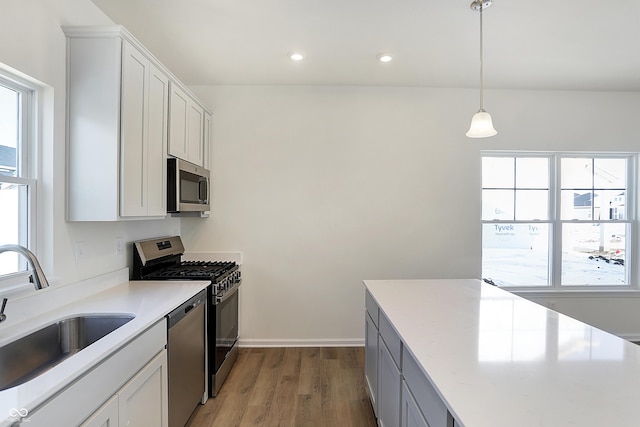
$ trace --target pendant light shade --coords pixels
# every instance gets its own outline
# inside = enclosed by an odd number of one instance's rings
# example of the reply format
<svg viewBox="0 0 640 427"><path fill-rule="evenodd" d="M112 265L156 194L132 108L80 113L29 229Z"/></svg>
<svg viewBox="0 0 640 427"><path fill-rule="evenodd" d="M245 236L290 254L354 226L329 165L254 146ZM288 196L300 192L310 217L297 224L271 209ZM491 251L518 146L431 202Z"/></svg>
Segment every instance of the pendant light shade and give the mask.
<svg viewBox="0 0 640 427"><path fill-rule="evenodd" d="M481 138L493 136L497 134L497 132L493 126L492 119L489 113L482 109L473 115L470 127L466 135L467 137L474 138Z"/></svg>
<svg viewBox="0 0 640 427"><path fill-rule="evenodd" d="M470 127L466 135L467 137L474 138L481 138L494 136L498 133L493 126L492 119L489 113L484 110L483 105L483 49L483 23L482 21L483 9L488 7L492 4L492 0L474 0L470 6L472 10L479 11L480 17L480 94L480 109L473 115Z"/></svg>

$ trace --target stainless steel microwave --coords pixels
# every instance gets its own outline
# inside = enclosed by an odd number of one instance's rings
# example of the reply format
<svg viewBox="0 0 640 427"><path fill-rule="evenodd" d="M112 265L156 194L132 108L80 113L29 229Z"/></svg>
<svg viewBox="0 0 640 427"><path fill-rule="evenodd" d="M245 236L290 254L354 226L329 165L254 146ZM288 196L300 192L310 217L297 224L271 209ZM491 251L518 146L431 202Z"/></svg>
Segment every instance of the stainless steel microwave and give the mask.
<svg viewBox="0 0 640 427"><path fill-rule="evenodd" d="M210 210L209 191L210 172L204 168L180 159L170 157L167 161L167 212L202 212Z"/></svg>

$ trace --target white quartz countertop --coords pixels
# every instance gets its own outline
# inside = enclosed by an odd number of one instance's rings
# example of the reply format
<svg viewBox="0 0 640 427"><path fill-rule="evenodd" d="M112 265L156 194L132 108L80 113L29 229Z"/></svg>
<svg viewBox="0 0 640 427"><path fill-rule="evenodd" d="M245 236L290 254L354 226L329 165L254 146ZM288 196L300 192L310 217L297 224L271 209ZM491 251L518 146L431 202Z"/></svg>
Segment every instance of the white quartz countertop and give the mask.
<svg viewBox="0 0 640 427"><path fill-rule="evenodd" d="M615 336L478 280L366 280L365 286L393 325L408 351L412 354L434 386L451 413L462 427L484 427L573 426L577 427L640 426L640 347Z"/></svg>
<svg viewBox="0 0 640 427"><path fill-rule="evenodd" d="M210 282L202 281L127 281L108 287L88 296L39 315L30 317L5 328L0 324L0 346L3 345L55 321L79 314L125 313L135 315L134 319L114 331L41 375L21 385L0 392L0 426L11 425L18 410L24 414L33 411L87 371L98 364L188 299L207 287ZM57 294L68 292L69 299L73 301L73 294L82 291L72 285ZM43 312L45 305L41 300L36 302ZM11 307L11 299L7 307ZM24 299L21 303L25 305Z"/></svg>

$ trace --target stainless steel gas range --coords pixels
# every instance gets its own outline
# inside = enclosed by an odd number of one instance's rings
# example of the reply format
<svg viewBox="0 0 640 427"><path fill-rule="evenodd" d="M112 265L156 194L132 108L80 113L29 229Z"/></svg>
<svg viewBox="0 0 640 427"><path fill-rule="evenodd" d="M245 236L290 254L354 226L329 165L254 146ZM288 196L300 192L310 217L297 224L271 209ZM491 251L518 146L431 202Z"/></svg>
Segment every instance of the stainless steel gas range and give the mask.
<svg viewBox="0 0 640 427"><path fill-rule="evenodd" d="M210 280L211 284L207 289L206 321L207 327L207 354L208 388L210 396L216 397L237 357L238 323L238 291L242 280L239 266L233 261L181 261L185 251L180 236L174 236L134 242L132 280Z"/></svg>

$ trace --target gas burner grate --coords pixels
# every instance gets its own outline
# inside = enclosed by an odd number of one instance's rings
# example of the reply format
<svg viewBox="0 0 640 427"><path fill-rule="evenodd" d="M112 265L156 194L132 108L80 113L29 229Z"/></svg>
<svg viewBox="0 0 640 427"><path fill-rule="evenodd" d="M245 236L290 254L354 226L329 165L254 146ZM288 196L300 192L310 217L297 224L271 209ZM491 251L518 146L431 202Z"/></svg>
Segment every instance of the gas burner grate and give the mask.
<svg viewBox="0 0 640 427"><path fill-rule="evenodd" d="M183 279L204 278L214 280L237 267L235 262L207 261L183 261L178 265L172 266L153 274L153 278L170 279Z"/></svg>

